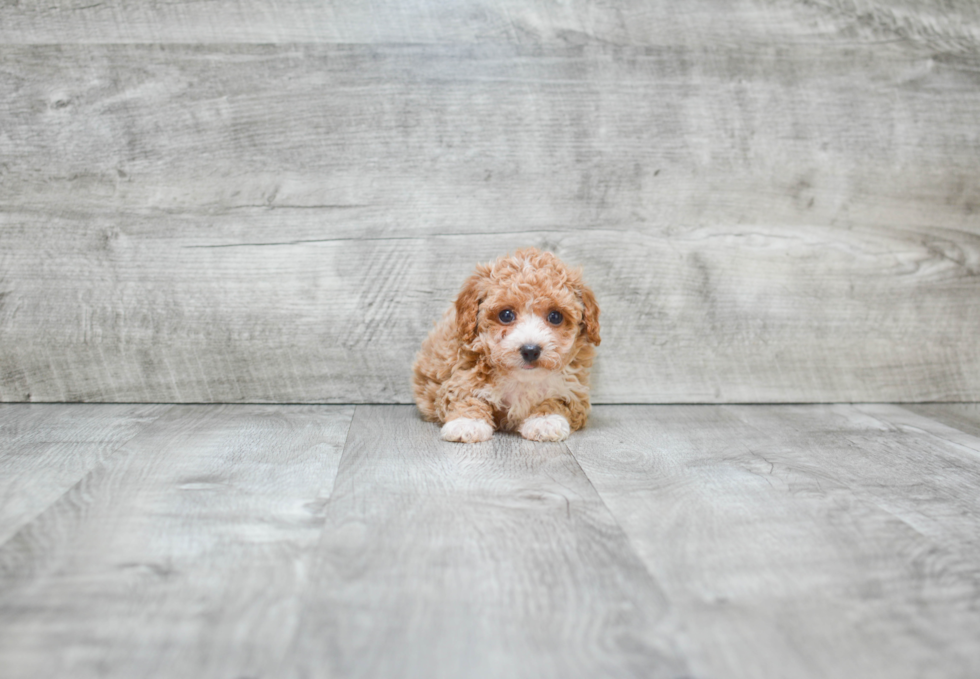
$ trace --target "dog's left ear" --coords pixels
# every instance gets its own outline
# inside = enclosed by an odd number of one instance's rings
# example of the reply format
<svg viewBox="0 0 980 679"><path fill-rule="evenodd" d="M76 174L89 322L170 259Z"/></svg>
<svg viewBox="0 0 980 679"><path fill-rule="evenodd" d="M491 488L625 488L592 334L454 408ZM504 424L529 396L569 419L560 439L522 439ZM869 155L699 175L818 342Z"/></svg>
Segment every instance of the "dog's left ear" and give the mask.
<svg viewBox="0 0 980 679"><path fill-rule="evenodd" d="M479 305L489 277L489 268L481 264L464 284L455 302L457 337L461 343L468 344L477 338L477 318Z"/></svg>
<svg viewBox="0 0 980 679"><path fill-rule="evenodd" d="M589 342L597 346L599 345L601 340L600 336L599 315L600 311L594 295L590 288L582 283L579 293L584 307L584 311L581 326Z"/></svg>

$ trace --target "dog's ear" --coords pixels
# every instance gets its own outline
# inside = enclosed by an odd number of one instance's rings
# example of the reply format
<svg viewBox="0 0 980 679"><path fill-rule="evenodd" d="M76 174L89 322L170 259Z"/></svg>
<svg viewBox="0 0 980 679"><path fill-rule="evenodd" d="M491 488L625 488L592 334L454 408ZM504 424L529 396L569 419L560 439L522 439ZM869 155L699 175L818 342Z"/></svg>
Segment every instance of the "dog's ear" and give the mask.
<svg viewBox="0 0 980 679"><path fill-rule="evenodd" d="M464 284L455 302L456 316L456 327L458 340L465 344L473 341L477 336L478 309L486 288L489 277L489 268L481 264Z"/></svg>
<svg viewBox="0 0 980 679"><path fill-rule="evenodd" d="M583 318L581 323L581 327L588 341L597 346L599 345L601 340L600 336L599 315L600 311L594 295L590 288L583 284L580 290L580 295L584 308Z"/></svg>

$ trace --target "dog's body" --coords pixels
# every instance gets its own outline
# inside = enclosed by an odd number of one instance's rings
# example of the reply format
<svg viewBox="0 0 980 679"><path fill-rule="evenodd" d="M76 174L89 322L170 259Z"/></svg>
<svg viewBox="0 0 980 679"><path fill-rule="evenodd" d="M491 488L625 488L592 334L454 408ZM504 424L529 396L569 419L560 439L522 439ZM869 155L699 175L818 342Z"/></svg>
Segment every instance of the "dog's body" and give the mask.
<svg viewBox="0 0 980 679"><path fill-rule="evenodd" d="M488 440L495 429L519 431L526 439L560 441L585 424L589 410L589 373L599 339L599 310L591 290L585 286L578 271L570 270L555 255L530 248L479 267L464 285L457 299L424 342L413 367L415 400L425 419L442 423L442 438L452 441L471 442Z"/></svg>

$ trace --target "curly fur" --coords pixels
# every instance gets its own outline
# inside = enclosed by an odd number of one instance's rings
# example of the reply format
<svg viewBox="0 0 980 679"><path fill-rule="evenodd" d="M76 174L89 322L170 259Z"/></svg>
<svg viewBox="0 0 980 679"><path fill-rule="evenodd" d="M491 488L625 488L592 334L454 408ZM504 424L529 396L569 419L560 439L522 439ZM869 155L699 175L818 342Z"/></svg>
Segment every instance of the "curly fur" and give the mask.
<svg viewBox="0 0 980 679"><path fill-rule="evenodd" d="M581 273L568 267L552 254L529 247L489 264L480 264L463 286L455 302L424 341L413 366L413 388L416 402L425 419L443 424L442 436L448 440L469 442L488 439L493 430L519 431L525 438L537 440L561 440L585 424L589 410L589 373L599 341L599 309L592 291L583 283ZM540 347L540 356L530 363L521 355L521 346L532 344ZM500 313L507 308L514 313L514 322L501 322ZM547 320L552 311L561 312L563 319L557 326Z"/></svg>

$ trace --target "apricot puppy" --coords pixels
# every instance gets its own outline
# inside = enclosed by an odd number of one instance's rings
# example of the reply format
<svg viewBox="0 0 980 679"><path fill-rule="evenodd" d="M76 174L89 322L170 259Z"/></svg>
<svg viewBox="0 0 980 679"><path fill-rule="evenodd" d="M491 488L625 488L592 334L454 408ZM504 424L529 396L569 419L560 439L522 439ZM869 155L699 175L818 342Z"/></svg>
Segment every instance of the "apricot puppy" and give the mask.
<svg viewBox="0 0 980 679"><path fill-rule="evenodd" d="M529 247L489 264L480 264L462 288L456 300L423 343L413 366L413 387L416 403L425 419L442 423L441 435L446 441L473 442L489 440L495 430L518 431L527 440L560 441L585 424L589 410L589 373L599 341L599 309L592 291L583 283L580 271L570 269L553 254Z"/></svg>

